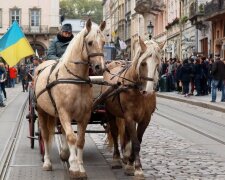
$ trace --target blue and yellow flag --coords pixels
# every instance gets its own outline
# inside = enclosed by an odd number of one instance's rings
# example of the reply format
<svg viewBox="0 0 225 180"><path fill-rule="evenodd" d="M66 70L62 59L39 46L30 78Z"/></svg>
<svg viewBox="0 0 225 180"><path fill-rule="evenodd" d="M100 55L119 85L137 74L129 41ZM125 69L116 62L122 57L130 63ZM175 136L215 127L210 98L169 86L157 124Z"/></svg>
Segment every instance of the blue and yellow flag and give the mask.
<svg viewBox="0 0 225 180"><path fill-rule="evenodd" d="M17 21L14 21L12 25L8 31L4 35L0 40L0 54L10 67L15 65L23 58L34 54L34 52L32 48L18 24Z"/></svg>

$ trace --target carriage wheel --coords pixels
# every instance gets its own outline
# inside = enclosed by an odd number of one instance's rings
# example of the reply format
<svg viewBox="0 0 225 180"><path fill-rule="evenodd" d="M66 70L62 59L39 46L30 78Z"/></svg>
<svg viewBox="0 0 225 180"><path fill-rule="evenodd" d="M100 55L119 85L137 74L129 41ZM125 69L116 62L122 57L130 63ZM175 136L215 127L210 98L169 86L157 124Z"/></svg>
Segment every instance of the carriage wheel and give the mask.
<svg viewBox="0 0 225 180"><path fill-rule="evenodd" d="M38 135L39 147L40 153L42 157L42 161L44 162L44 157L45 151L43 138L42 137L40 127L39 130L39 137Z"/></svg>
<svg viewBox="0 0 225 180"><path fill-rule="evenodd" d="M34 147L34 143L35 139L34 140L35 130L35 121L36 117L34 108L32 104L32 100L29 92L29 123L30 139L31 146L32 150Z"/></svg>

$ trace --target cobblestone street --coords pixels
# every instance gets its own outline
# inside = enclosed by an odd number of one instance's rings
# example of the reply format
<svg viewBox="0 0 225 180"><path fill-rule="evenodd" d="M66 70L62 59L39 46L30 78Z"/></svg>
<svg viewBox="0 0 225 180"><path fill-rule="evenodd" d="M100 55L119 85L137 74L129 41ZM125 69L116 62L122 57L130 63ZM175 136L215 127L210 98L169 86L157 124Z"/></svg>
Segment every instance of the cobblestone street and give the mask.
<svg viewBox="0 0 225 180"><path fill-rule="evenodd" d="M225 158L222 158L214 154L209 152L205 149L197 146L193 143L185 139L173 132L168 129L160 127L156 122L152 122L145 132L142 145L141 154L142 163L146 179L150 180L155 179L209 179L213 180L218 179L225 180ZM105 143L105 135L101 134L92 134L91 137L93 138L101 152L109 162L112 158L112 151L110 154Z"/></svg>

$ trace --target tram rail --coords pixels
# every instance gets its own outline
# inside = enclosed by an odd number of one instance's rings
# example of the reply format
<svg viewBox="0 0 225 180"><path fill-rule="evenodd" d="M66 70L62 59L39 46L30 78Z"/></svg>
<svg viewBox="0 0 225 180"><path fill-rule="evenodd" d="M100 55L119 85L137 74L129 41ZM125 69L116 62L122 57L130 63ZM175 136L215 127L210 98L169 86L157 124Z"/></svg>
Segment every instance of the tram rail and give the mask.
<svg viewBox="0 0 225 180"><path fill-rule="evenodd" d="M222 138L212 134L206 130L202 129L199 126L198 128L194 127L194 125L190 123L178 121L180 120L176 118L178 117L173 116L170 114L164 111L159 110L155 112L155 114L168 120L174 123L184 127L201 135L219 143L225 145L225 141ZM186 111L179 108L174 107L161 103L158 104L168 108L169 109L176 111L178 111L185 115L185 114L192 117L197 118L197 119L202 121L203 123L206 122L221 128L225 128L225 124L211 120L205 117L202 117L193 113L189 112Z"/></svg>
<svg viewBox="0 0 225 180"><path fill-rule="evenodd" d="M26 100L22 107L20 112L19 113L17 117L17 121L10 137L4 150L3 154L1 158L0 169L0 179L3 180L5 179L9 168L10 162L11 159L14 153L16 144L20 133L21 128L23 121L23 119L26 113L27 100Z"/></svg>

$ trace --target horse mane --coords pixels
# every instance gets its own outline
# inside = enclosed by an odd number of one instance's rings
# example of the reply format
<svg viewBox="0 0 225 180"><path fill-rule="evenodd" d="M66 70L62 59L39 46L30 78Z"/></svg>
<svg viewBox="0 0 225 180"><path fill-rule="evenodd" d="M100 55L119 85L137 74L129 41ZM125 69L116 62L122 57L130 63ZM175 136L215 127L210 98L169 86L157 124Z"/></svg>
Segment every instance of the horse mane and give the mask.
<svg viewBox="0 0 225 180"><path fill-rule="evenodd" d="M147 47L146 51L141 55L142 51L140 45L138 45L137 49L132 62L132 66L134 66L134 69L135 67L137 73L139 74L139 68L141 63L145 58L150 56L151 54L154 60L155 59L159 61L160 64L161 55L160 52L160 48L158 44L155 41L151 40L147 40L149 41L145 41L145 43ZM134 42L137 43L139 42Z"/></svg>
<svg viewBox="0 0 225 180"><path fill-rule="evenodd" d="M67 48L66 49L65 53L63 55L60 59L60 61L64 62L68 60L69 59L71 58L69 57L73 57L72 54L73 52L74 54L74 47L76 47L76 52L78 52L81 54L78 56L81 56L83 46L84 38L87 32L87 31L88 30L84 29L80 31L70 42Z"/></svg>

